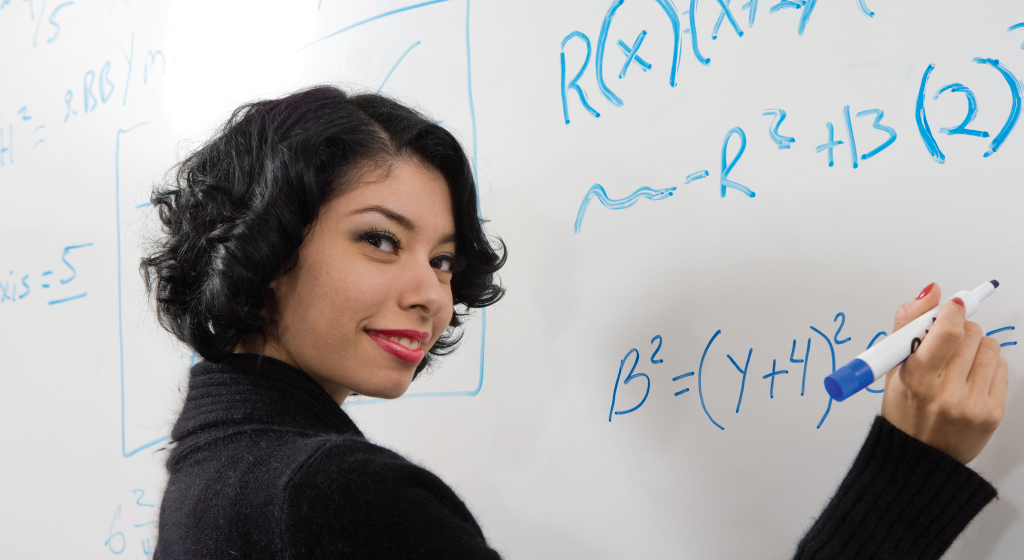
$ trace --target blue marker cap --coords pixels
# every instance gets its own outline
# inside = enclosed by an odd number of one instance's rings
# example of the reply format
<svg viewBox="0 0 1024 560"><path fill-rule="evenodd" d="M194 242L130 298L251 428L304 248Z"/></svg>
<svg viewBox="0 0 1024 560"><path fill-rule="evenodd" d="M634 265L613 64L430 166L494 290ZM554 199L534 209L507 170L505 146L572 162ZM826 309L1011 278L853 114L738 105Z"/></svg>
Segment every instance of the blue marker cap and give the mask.
<svg viewBox="0 0 1024 560"><path fill-rule="evenodd" d="M831 397L840 402L864 388L868 386L875 381L874 373L865 361L857 358L837 370L825 378L824 383L827 391Z"/></svg>

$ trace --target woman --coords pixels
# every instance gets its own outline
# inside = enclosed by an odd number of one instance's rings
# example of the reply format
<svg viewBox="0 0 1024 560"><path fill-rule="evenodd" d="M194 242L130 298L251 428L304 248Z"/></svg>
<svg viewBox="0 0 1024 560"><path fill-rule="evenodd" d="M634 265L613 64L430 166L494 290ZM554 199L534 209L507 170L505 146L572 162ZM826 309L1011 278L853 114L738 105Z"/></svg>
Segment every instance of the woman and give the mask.
<svg viewBox="0 0 1024 560"><path fill-rule="evenodd" d="M166 232L161 244L142 264L162 325L205 358L192 369L187 400L171 435L175 445L167 464L170 476L162 505L155 558L497 558L466 506L439 478L390 451L369 443L338 405L353 393L385 398L399 397L433 357L455 349L461 309L492 305L504 292L493 279L506 257L482 233L470 163L453 135L397 102L375 95L352 96L331 87L318 87L280 99L249 104L237 110L218 135L179 166L175 184L153 194ZM888 378L882 411L849 475L797 551L798 558L938 558L967 523L995 494L995 489L964 465L980 452L1001 420L1006 388L1006 365L996 344L964 319L963 306L950 301L916 354ZM939 303L939 289L932 284L897 312L897 328Z"/></svg>

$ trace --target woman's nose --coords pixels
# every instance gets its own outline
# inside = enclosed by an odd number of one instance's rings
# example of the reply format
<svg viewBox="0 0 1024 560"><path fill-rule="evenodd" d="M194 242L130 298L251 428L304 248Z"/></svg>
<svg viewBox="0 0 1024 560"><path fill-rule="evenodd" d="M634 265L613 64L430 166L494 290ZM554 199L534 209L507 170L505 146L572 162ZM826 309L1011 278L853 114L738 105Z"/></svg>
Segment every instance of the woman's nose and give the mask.
<svg viewBox="0 0 1024 560"><path fill-rule="evenodd" d="M417 309L427 317L432 317L441 312L451 299L450 286L439 279L437 272L428 262L418 262L407 267L399 281L401 285L399 299L399 304L402 308Z"/></svg>

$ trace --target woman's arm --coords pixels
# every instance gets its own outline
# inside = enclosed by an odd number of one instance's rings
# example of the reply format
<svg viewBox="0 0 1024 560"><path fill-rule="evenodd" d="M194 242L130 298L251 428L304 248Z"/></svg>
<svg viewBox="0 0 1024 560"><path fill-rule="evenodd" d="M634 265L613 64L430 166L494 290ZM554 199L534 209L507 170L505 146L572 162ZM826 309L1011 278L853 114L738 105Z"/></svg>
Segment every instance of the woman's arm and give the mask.
<svg viewBox="0 0 1024 560"><path fill-rule="evenodd" d="M951 301L946 304L917 352L888 374L881 412L858 456L835 496L799 545L796 559L824 558L903 558L938 559L977 513L997 494L994 488L964 464L977 457L1001 421L1006 406L1007 366L995 341L983 336L979 325L965 320L963 306ZM933 284L897 311L894 332L939 303L941 290Z"/></svg>

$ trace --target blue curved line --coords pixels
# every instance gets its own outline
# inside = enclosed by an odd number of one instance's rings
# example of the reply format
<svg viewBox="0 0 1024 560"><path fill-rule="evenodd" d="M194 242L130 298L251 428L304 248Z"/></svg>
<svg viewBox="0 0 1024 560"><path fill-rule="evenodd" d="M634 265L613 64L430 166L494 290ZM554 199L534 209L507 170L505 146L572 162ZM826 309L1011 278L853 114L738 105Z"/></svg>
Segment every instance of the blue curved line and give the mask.
<svg viewBox="0 0 1024 560"><path fill-rule="evenodd" d="M689 22L689 26L693 52L698 61L703 65L708 65L711 59L703 57L699 51L695 18L695 13L697 4L697 0L690 0L690 7L688 11Z"/></svg>
<svg viewBox="0 0 1024 560"><path fill-rule="evenodd" d="M794 9L798 9L804 6L804 2L802 1L798 2L789 0L783 0L775 5L770 9L770 15L787 8Z"/></svg>
<svg viewBox="0 0 1024 560"><path fill-rule="evenodd" d="M988 151L983 156L988 157L995 153L1000 147L1014 127L1019 117L1021 102L1021 84L1017 78L996 59L978 58L974 58L973 61L979 64L988 64L1000 72L1010 87L1012 99L1012 104L1010 113L1006 122L1001 130L993 140Z"/></svg>
<svg viewBox="0 0 1024 560"><path fill-rule="evenodd" d="M831 354L832 365L830 373L835 372L836 366L834 348L831 339L819 330L812 326L810 326L811 330L817 333L825 339L828 344ZM816 429L819 429L829 414L834 399L830 396L828 406L825 412L817 425Z"/></svg>
<svg viewBox="0 0 1024 560"><path fill-rule="evenodd" d="M1006 30L1009 32L1013 31L1017 29L1024 28L1024 23L1019 23L1011 26ZM1021 47L1021 49L1024 49L1024 42L1022 42Z"/></svg>
<svg viewBox="0 0 1024 560"><path fill-rule="evenodd" d="M616 94L609 89L604 80L603 75L603 62L604 52L611 21L617 9L623 4L624 0L614 0L603 20L597 44L595 60L596 75L596 79L599 89L606 99L617 106L622 106L623 102Z"/></svg>
<svg viewBox="0 0 1024 560"><path fill-rule="evenodd" d="M632 373L634 372L639 360L639 354L636 349L632 349L632 352L636 352L637 358L633 365L627 378L623 381L623 385L627 384L632 380L641 377L645 378L647 381L647 385L643 399L635 406L625 411L615 411L615 415L622 415L630 413L640 408L645 402L649 395L650 385L651 387L650 377L644 373ZM621 368L624 366L625 360L629 356L629 352L620 365L620 375L621 373Z"/></svg>
<svg viewBox="0 0 1024 560"><path fill-rule="evenodd" d="M872 338L867 347L869 350L880 336L887 336L887 333L884 331L880 331ZM868 392L873 393L879 394L884 392L884 388L876 390L869 387L864 387Z"/></svg>
<svg viewBox="0 0 1024 560"><path fill-rule="evenodd" d="M413 48L419 45L422 42L418 40L407 48L405 52L400 56L389 71L380 85L376 93L379 94L384 86L387 82L390 77L397 67Z"/></svg>
<svg viewBox="0 0 1024 560"><path fill-rule="evenodd" d="M72 296L49 301L47 305L53 305L75 300L83 298L87 296L87 292ZM19 297L18 300L28 294L26 293Z"/></svg>
<svg viewBox="0 0 1024 560"><path fill-rule="evenodd" d="M833 322L834 322L842 317L842 321L833 338L836 345L841 345L851 341L852 337L849 336L842 340L838 340L838 336L845 325L846 317L845 313L840 312L834 317Z"/></svg>
<svg viewBox="0 0 1024 560"><path fill-rule="evenodd" d="M985 332L985 336L991 336L991 335L1010 330L1015 330L1015 326L1007 326L1009 327L1005 327L993 330L986 333Z"/></svg>
<svg viewBox="0 0 1024 560"><path fill-rule="evenodd" d="M669 19L672 26L675 40L674 43L672 65L670 72L670 87L677 87L676 79L680 58L680 53L682 42L682 35L680 31L680 24L678 12L672 0L655 0L662 8Z"/></svg>
<svg viewBox="0 0 1024 560"><path fill-rule="evenodd" d="M798 35L802 36L805 30L806 26L815 7L817 0L809 0L804 9L801 15L799 24L798 29Z"/></svg>
<svg viewBox="0 0 1024 560"><path fill-rule="evenodd" d="M702 171L695 172L688 175L685 180L684 185L700 179L705 178L709 176L709 172L706 170L700 170Z"/></svg>
<svg viewBox="0 0 1024 560"><path fill-rule="evenodd" d="M753 198L755 194L752 190L734 181L728 179L728 175L739 160L744 152L746 144L746 135L740 127L735 127L728 131L723 142L721 164L722 162L722 169L720 178L721 190L721 198L725 197L727 188L732 188L737 190L749 197ZM726 154L729 141L733 134L739 134L741 141L741 145L739 150L732 162L726 165Z"/></svg>
<svg viewBox="0 0 1024 560"><path fill-rule="evenodd" d="M869 10L866 5L864 0L858 0L858 6L862 14L869 18L874 17L874 12Z"/></svg>
<svg viewBox="0 0 1024 560"><path fill-rule="evenodd" d="M586 70L590 60L591 54L591 45L588 37L580 31L574 31L565 37L561 44L561 73L562 89L561 93L562 97L563 111L565 122L568 125L570 121L568 114L566 91L572 87L577 93L584 108L596 118L601 116L589 103L585 92L577 83ZM565 81L565 60L564 51L565 45L573 38L578 38L584 41L587 49L587 54L584 63L579 71L567 85Z"/></svg>
<svg viewBox="0 0 1024 560"><path fill-rule="evenodd" d="M946 127L940 129L939 132L948 135L965 135L977 137L989 137L989 133L985 131L978 131L965 128L973 122L977 114L978 107L975 94L969 88L960 83L953 83L942 87L938 90L933 99L938 99L940 95L946 91L950 91L962 93L966 95L968 103L968 108L967 113L963 121L957 126L952 128Z"/></svg>
<svg viewBox="0 0 1024 560"><path fill-rule="evenodd" d="M945 157L938 146L934 136L928 124L924 106L926 85L931 73L934 69L934 64L929 64L924 73L922 79L917 100L915 114L918 129L927 149L935 161L940 164L944 164Z"/></svg>
<svg viewBox="0 0 1024 560"><path fill-rule="evenodd" d="M826 341L828 343L831 355L831 359L832 365L831 372L834 372L836 368L835 353L834 348L832 342L827 335L826 335L819 330L812 326L811 325L810 329L822 336Z"/></svg>
<svg viewBox="0 0 1024 560"><path fill-rule="evenodd" d="M833 401L833 399L830 395L828 405L825 412L816 427L816 429L820 429L821 426L827 417L830 411Z"/></svg>
<svg viewBox="0 0 1024 560"><path fill-rule="evenodd" d="M876 116L871 127L889 133L889 138L879 146L867 153L861 155L859 159L867 160L890 146L897 139L897 134L895 130L888 126L880 124L880 122L884 116L884 111L880 109L871 109L856 113L857 118L873 114Z"/></svg>
<svg viewBox="0 0 1024 560"><path fill-rule="evenodd" d="M779 150L790 149L790 144L795 143L795 138L779 135L778 130L787 115L785 110L780 109L768 109L761 114L764 116L773 116L773 120L769 129L769 134L772 141L777 144Z"/></svg>
<svg viewBox="0 0 1024 560"><path fill-rule="evenodd" d="M722 331L719 329L712 337L703 352L698 371L698 391L703 410L711 422L722 430L725 428L719 424L713 419L708 411L703 398L702 389L702 370L706 355L712 344L717 337Z"/></svg>
<svg viewBox="0 0 1024 560"><path fill-rule="evenodd" d="M628 208L635 204L641 197L656 201L665 199L673 195L677 187L671 187L659 190L655 190L648 187L642 187L625 198L616 200L610 199L602 185L595 183L587 192L580 206L574 226L574 232L578 234L581 229L584 216L591 199L595 197L606 207L613 210L618 210Z"/></svg>
<svg viewBox="0 0 1024 560"><path fill-rule="evenodd" d="M957 92L961 92L965 90L970 91L967 87L960 83L954 83L946 85L940 88L933 97L934 100L937 100L943 92L951 90Z"/></svg>
<svg viewBox="0 0 1024 560"><path fill-rule="evenodd" d="M410 10L449 1L447 0L430 0L424 2L395 9L379 14L349 25L327 35L311 42L298 48L297 51L303 50L318 43L347 31L378 19Z"/></svg>

